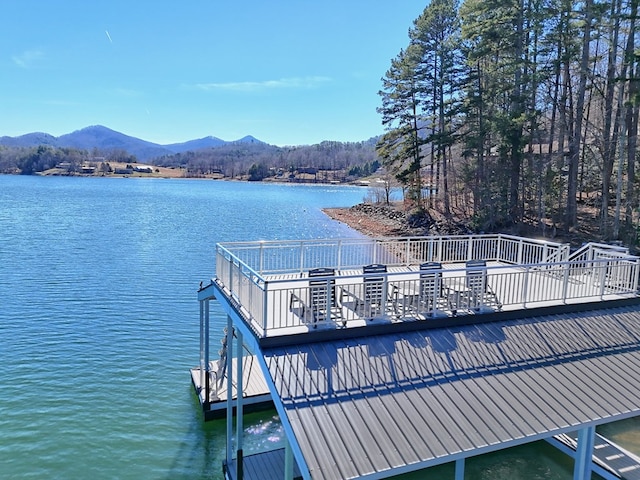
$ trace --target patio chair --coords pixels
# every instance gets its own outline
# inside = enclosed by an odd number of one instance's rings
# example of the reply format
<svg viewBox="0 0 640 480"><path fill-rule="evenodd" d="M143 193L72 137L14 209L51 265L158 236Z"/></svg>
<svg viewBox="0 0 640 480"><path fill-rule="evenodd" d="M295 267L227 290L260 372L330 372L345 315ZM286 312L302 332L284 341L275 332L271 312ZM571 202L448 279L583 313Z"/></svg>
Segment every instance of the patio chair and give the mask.
<svg viewBox="0 0 640 480"><path fill-rule="evenodd" d="M306 319L309 316L314 328L317 328L318 322L334 321L342 319L341 309L338 304L335 288L335 270L331 268L317 268L309 271L308 275L310 279L309 284L309 305L305 305L303 315Z"/></svg>
<svg viewBox="0 0 640 480"><path fill-rule="evenodd" d="M502 306L496 294L488 282L488 277L485 260L470 260L466 262L466 280L468 307L471 311L479 312L485 309L494 309L501 310Z"/></svg>
<svg viewBox="0 0 640 480"><path fill-rule="evenodd" d="M438 262L428 262L420 264L420 269L419 286L417 308L419 314L429 317L435 316L439 310L441 311L445 309L452 310L448 297L443 291L442 270L442 265Z"/></svg>
<svg viewBox="0 0 640 480"><path fill-rule="evenodd" d="M385 276L373 276L370 274L382 273L386 273L387 269L386 265L380 264L371 264L363 267L364 280L363 284L363 297L362 301L363 315L370 320L377 316L384 315L387 301L386 288L386 281Z"/></svg>

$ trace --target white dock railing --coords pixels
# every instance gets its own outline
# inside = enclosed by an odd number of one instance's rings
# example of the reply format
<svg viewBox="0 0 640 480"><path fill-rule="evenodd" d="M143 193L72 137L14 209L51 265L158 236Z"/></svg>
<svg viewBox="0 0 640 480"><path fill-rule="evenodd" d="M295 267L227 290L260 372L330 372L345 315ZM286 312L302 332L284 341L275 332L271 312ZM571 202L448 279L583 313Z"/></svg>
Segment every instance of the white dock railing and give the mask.
<svg viewBox="0 0 640 480"><path fill-rule="evenodd" d="M634 296L638 291L639 259L617 248L607 249L597 243L585 248L584 253L569 261L569 245L504 235L479 235L475 236L421 237L376 240L360 239L235 243L217 244L216 275L226 294L233 299L250 325L260 337L304 332L321 327L341 328L381 321L412 321L440 316L455 316L499 310L514 310L539 306ZM480 268L485 278L482 292L470 283L465 261L483 259L489 266ZM438 288L427 289L418 266L425 262L439 262L444 268L438 270ZM314 296L319 288L317 279L309 279L308 271L320 267L333 269L334 273L319 280L324 287L323 305L318 305ZM382 263L388 272L366 275L362 273L362 266ZM377 289L373 298L370 291L372 278Z"/></svg>
<svg viewBox="0 0 640 480"><path fill-rule="evenodd" d="M239 262L258 275L270 275L286 273L298 273L321 267L341 270L358 268L364 265L377 263L389 266L408 266L430 261L445 263L457 263L472 259L481 259L513 264L545 263L552 259L557 262L569 260L569 245L559 243L500 234L489 235L404 237L377 239L333 239L290 241L269 241L222 243L217 245L217 277L224 278L224 262Z"/></svg>

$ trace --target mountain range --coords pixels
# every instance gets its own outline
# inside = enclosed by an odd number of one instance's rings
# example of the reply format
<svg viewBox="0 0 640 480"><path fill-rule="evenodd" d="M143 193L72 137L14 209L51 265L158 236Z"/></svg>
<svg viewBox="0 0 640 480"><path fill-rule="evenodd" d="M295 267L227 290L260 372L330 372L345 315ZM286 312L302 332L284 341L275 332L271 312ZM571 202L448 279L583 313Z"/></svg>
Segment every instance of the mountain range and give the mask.
<svg viewBox="0 0 640 480"><path fill-rule="evenodd" d="M14 137L6 136L0 137L0 145L15 147L31 147L45 145L56 147L67 147L88 150L96 148L100 150L123 150L143 161L161 156L216 147L232 143L265 143L249 135L231 142L212 136L191 140L186 142L162 145L126 135L103 126L98 125L88 127L56 137L46 133L36 132Z"/></svg>

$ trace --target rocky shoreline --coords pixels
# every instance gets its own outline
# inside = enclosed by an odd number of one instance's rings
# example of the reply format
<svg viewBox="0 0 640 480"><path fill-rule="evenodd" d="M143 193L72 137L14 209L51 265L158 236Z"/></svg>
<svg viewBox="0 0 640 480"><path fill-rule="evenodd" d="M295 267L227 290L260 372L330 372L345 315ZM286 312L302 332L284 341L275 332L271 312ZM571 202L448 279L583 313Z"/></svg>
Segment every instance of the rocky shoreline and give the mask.
<svg viewBox="0 0 640 480"><path fill-rule="evenodd" d="M363 203L347 208L328 208L323 210L329 217L345 224L367 236L376 237L418 236L431 235L460 235L472 233L464 225L446 220L442 218L434 218L431 213L426 212L419 214L414 213L408 214L396 205L377 205Z"/></svg>

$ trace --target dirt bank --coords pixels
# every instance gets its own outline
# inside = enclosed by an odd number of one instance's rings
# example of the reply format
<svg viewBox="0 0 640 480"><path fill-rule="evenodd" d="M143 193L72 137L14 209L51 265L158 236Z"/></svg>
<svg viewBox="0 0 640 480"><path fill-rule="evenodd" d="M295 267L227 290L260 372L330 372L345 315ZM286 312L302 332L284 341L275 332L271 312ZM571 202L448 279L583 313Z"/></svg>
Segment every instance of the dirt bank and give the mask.
<svg viewBox="0 0 640 480"><path fill-rule="evenodd" d="M431 235L453 235L470 233L463 225L440 218L434 218L433 214L425 212L421 214L406 214L401 208L394 206L359 204L348 208L332 208L324 209L325 213L330 217L345 224L367 236L378 237L412 236Z"/></svg>

